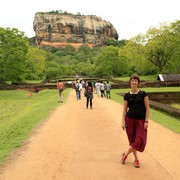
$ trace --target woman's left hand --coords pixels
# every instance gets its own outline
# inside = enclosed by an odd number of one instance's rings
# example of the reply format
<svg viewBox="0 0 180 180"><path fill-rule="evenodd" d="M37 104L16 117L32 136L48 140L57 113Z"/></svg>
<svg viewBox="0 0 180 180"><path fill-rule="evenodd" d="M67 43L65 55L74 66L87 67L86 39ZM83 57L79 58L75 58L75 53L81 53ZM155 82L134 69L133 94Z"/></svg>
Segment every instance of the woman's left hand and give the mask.
<svg viewBox="0 0 180 180"><path fill-rule="evenodd" d="M144 122L144 129L147 129L148 127L148 122Z"/></svg>

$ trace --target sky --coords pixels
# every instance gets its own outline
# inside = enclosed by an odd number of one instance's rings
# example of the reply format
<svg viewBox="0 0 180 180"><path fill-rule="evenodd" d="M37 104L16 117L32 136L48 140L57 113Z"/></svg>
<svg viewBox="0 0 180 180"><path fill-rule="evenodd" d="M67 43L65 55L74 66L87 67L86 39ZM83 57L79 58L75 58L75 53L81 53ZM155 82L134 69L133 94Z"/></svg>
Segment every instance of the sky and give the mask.
<svg viewBox="0 0 180 180"><path fill-rule="evenodd" d="M124 39L129 39L139 34L145 34L149 28L154 27L158 28L160 24L165 22L169 24L176 20L180 20L180 0L87 0L23 0L1 0L0 9L0 27L7 28L16 28L20 31L23 31L28 38L35 36L35 33L33 29L33 25L34 17L36 12L46 12L58 10L67 11L68 13L77 14L78 12L82 15L96 15L109 22L114 26L117 31L119 36L119 40Z"/></svg>

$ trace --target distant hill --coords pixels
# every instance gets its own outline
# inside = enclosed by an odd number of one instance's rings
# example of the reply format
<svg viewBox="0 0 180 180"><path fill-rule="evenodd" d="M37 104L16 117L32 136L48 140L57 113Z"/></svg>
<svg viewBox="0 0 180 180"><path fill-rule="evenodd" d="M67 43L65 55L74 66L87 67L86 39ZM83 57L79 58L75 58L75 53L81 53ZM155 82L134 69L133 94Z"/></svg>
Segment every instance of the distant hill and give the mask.
<svg viewBox="0 0 180 180"><path fill-rule="evenodd" d="M31 41L33 40L35 44L39 47L46 45L53 46L58 48L62 48L68 44L78 48L83 44L87 44L89 47L102 46L106 45L107 41L109 38L118 40L118 33L114 27L111 23L104 20L100 17L93 15L76 15L64 13L37 12L35 15L33 25L35 33L35 37L32 38Z"/></svg>

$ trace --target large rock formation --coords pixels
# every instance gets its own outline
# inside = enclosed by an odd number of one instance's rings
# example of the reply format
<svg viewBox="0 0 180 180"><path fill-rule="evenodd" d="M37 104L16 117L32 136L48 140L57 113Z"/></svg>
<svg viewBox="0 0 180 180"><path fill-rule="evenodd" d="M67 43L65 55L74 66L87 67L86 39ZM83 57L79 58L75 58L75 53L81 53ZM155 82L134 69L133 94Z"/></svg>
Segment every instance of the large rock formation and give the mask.
<svg viewBox="0 0 180 180"><path fill-rule="evenodd" d="M76 15L61 13L49 13L39 12L35 14L35 15L33 24L35 33L35 39L38 46L48 45L58 47L63 47L67 45L67 44L71 44L72 46L77 47L81 46L82 44L86 44L90 47L98 46L102 46L106 44L106 43L109 38L118 39L118 35L116 30L112 24L111 23L101 19L101 18L94 15Z"/></svg>

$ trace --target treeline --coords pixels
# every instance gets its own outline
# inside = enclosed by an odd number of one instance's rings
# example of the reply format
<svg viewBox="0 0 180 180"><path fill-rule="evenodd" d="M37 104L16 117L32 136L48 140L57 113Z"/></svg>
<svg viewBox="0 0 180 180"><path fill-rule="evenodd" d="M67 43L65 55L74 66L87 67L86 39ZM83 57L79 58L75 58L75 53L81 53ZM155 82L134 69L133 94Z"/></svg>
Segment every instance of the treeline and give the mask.
<svg viewBox="0 0 180 180"><path fill-rule="evenodd" d="M81 16L81 13L79 12L77 12L77 14L70 13L66 11L60 10L54 10L47 12L50 14L61 14L70 15L74 15Z"/></svg>
<svg viewBox="0 0 180 180"><path fill-rule="evenodd" d="M56 79L62 76L73 76L77 74L82 76L111 77L130 75L135 73L141 75L146 75L162 73L180 73L180 21L178 20L169 24L161 24L159 28L150 28L146 34L140 34L129 40L123 40L117 41L113 39L109 39L107 46L103 47L90 48L84 44L78 50L69 45L63 49L59 49L47 46L41 49L36 47L30 46L28 39L23 33L16 29L5 28L0 28L0 82L9 81L19 81L43 79Z"/></svg>

